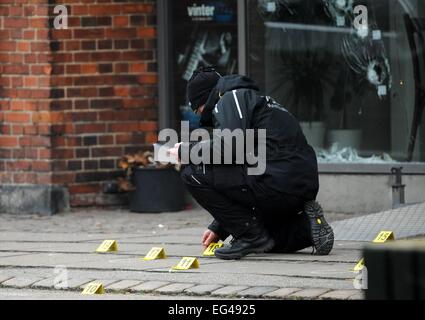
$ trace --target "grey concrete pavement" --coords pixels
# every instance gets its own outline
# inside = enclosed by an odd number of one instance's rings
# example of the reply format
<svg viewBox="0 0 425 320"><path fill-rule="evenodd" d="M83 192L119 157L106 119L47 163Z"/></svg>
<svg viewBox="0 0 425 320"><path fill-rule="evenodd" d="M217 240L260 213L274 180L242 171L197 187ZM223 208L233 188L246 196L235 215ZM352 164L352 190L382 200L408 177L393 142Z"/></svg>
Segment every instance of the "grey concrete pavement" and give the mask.
<svg viewBox="0 0 425 320"><path fill-rule="evenodd" d="M336 241L333 253L328 256L312 256L310 248L295 254L267 254L251 256L239 261L224 261L211 257L203 257L200 239L205 227L210 221L209 215L202 210L196 209L181 212L150 215L136 214L121 210L76 212L50 217L31 217L0 215L0 299L14 299L34 297L44 299L87 299L79 294L88 282L103 281L107 294L96 298L139 299L195 297L205 299L214 298L310 299L350 299L362 297L362 292L354 289L353 281L357 274L351 271L361 256L361 249L365 243L358 242ZM184 256L197 257L201 268L184 271L170 270ZM148 261L142 259L151 248L158 246L165 247L167 259ZM118 251L104 254L94 253L103 240L118 240ZM66 278L68 287L64 290L55 290L58 278ZM339 220L343 216L333 214L328 220Z"/></svg>
<svg viewBox="0 0 425 320"><path fill-rule="evenodd" d="M17 291L18 290L7 288L0 288L0 300L186 300L199 299L196 297L183 295L181 296L168 296L164 295L142 294L134 295L124 294L112 294L108 293L104 295L100 295L84 296L77 292L57 290L43 290L25 289ZM214 300L217 298L209 297L204 297L203 299Z"/></svg>

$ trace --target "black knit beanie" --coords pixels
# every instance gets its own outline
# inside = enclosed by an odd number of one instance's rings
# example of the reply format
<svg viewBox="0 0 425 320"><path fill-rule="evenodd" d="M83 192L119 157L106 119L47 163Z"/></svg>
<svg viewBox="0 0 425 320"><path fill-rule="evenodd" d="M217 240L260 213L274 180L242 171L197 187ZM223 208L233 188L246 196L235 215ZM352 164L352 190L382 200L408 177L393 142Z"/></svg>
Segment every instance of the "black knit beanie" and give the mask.
<svg viewBox="0 0 425 320"><path fill-rule="evenodd" d="M188 82L187 87L187 95L191 108L195 110L206 103L212 91L216 86L221 76L213 67L201 67L194 72L191 78Z"/></svg>

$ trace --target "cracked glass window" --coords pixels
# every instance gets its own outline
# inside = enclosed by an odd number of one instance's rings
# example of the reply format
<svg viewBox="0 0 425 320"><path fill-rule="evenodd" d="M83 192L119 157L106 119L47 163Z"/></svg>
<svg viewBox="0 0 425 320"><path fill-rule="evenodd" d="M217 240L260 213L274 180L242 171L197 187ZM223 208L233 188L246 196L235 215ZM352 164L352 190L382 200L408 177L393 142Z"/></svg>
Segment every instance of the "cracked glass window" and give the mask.
<svg viewBox="0 0 425 320"><path fill-rule="evenodd" d="M425 162L425 122L424 118L425 92L425 0L368 0L364 1L348 0L248 0L248 39L247 62L249 75L258 82L264 94L272 96L298 118L309 143L315 148L320 162L382 163L403 162Z"/></svg>

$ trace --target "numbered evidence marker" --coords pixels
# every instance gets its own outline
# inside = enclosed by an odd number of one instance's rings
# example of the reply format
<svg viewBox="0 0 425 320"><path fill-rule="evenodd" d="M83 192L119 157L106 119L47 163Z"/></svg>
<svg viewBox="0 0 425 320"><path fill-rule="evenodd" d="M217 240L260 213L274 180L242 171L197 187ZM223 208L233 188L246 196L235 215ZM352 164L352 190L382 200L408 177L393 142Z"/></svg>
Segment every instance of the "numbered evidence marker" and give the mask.
<svg viewBox="0 0 425 320"><path fill-rule="evenodd" d="M388 241L395 240L395 237L393 232L391 231L381 231L377 236L373 242L376 243L384 243Z"/></svg>
<svg viewBox="0 0 425 320"><path fill-rule="evenodd" d="M357 264L352 271L357 272L359 272L364 268L365 264L364 258L361 258Z"/></svg>
<svg viewBox="0 0 425 320"><path fill-rule="evenodd" d="M113 252L118 251L118 247L117 242L116 240L106 240L97 248L96 252L100 253Z"/></svg>
<svg viewBox="0 0 425 320"><path fill-rule="evenodd" d="M84 295L90 295L101 294L105 294L104 288L102 283L98 282L91 282L85 287L82 293Z"/></svg>
<svg viewBox="0 0 425 320"><path fill-rule="evenodd" d="M178 265L172 267L171 269L174 270L182 270L195 269L199 268L199 263L197 259L198 258L190 257L183 257L181 261L178 264Z"/></svg>
<svg viewBox="0 0 425 320"><path fill-rule="evenodd" d="M152 260L161 259L166 259L166 256L164 248L160 247L153 247L147 254L143 259L148 261Z"/></svg>
<svg viewBox="0 0 425 320"><path fill-rule="evenodd" d="M395 237L393 232L391 231L381 231L374 240L373 243L384 243L388 241L392 241L395 240ZM364 267L364 258L360 259L356 266L355 266L353 270L354 272L358 272L362 270Z"/></svg>
<svg viewBox="0 0 425 320"><path fill-rule="evenodd" d="M214 254L215 250L222 247L223 245L223 243L211 243L208 247L203 253L203 256L214 256Z"/></svg>

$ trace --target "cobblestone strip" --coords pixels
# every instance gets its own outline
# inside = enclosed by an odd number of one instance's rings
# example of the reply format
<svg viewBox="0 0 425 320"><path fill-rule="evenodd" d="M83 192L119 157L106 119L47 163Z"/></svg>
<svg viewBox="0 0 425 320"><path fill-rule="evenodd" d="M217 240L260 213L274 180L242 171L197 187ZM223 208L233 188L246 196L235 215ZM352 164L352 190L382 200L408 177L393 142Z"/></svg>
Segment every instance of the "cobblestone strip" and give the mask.
<svg viewBox="0 0 425 320"><path fill-rule="evenodd" d="M151 292L157 289L165 286L170 284L170 282L158 281L147 281L137 286L130 288L130 291L133 292L139 292L137 293L144 292Z"/></svg>
<svg viewBox="0 0 425 320"><path fill-rule="evenodd" d="M20 289L29 287L33 284L41 280L43 280L43 278L37 277L29 276L27 277L18 277L12 278L2 283L1 286L7 287L11 287L20 288Z"/></svg>
<svg viewBox="0 0 425 320"><path fill-rule="evenodd" d="M330 289L312 288L307 288L309 289L304 289L302 290L289 295L288 297L292 299L318 299L319 297L320 296L331 291Z"/></svg>
<svg viewBox="0 0 425 320"><path fill-rule="evenodd" d="M236 294L244 290L248 289L248 287L246 286L226 286L224 287L219 289L212 292L212 295L215 296L221 296L228 297L238 295Z"/></svg>
<svg viewBox="0 0 425 320"><path fill-rule="evenodd" d="M103 284L104 288L121 280L105 279L95 279L97 280L93 280L93 282L98 282ZM87 284L84 284L79 287L79 289L80 289L84 290Z"/></svg>
<svg viewBox="0 0 425 320"><path fill-rule="evenodd" d="M208 284L182 283L173 283L162 281L120 280L112 280L108 279L96 280L85 278L73 278L68 280L67 287L55 287L54 278L42 278L29 276L25 277L3 276L0 276L0 287L12 287L22 289L26 288L66 290L75 291L84 289L87 284L94 281L102 282L107 292L116 293L120 292L129 293L153 293L163 295L177 295L182 294L207 297L208 296L246 298L287 300L286 299L296 300L298 299L311 300L364 300L364 292L357 290L335 290L320 288L283 288L263 286L253 286L255 287Z"/></svg>
<svg viewBox="0 0 425 320"><path fill-rule="evenodd" d="M109 285L105 287L105 290L108 291L129 291L131 288L142 284L144 282L137 280L122 280L115 283Z"/></svg>
<svg viewBox="0 0 425 320"><path fill-rule="evenodd" d="M219 289L223 287L222 285L206 284L207 285L203 284L201 285L197 285L188 289L184 290L184 293L186 293L190 295L203 296L207 296L211 295L212 292Z"/></svg>
<svg viewBox="0 0 425 320"><path fill-rule="evenodd" d="M0 275L0 285L4 282L5 282L13 278L13 276Z"/></svg>
<svg viewBox="0 0 425 320"><path fill-rule="evenodd" d="M68 280L68 289L71 290L80 290L81 287L85 287L85 285L93 281L94 281L94 279L84 278L70 278L72 279Z"/></svg>
<svg viewBox="0 0 425 320"><path fill-rule="evenodd" d="M173 283L166 286L159 288L155 290L156 293L165 294L173 294L173 295L181 293L185 290L187 289L195 286L195 284L191 283Z"/></svg>
<svg viewBox="0 0 425 320"><path fill-rule="evenodd" d="M320 299L331 300L348 300L350 297L355 295L358 294L358 290L334 290L319 296Z"/></svg>
<svg viewBox="0 0 425 320"><path fill-rule="evenodd" d="M236 296L246 298L259 298L266 294L277 290L278 289L280 288L276 287L263 287L260 286L256 287L252 287L246 290L241 291L236 294Z"/></svg>
<svg viewBox="0 0 425 320"><path fill-rule="evenodd" d="M267 293L263 295L264 298L277 299L288 299L290 295L294 293L303 290L300 288L282 288L275 291Z"/></svg>

